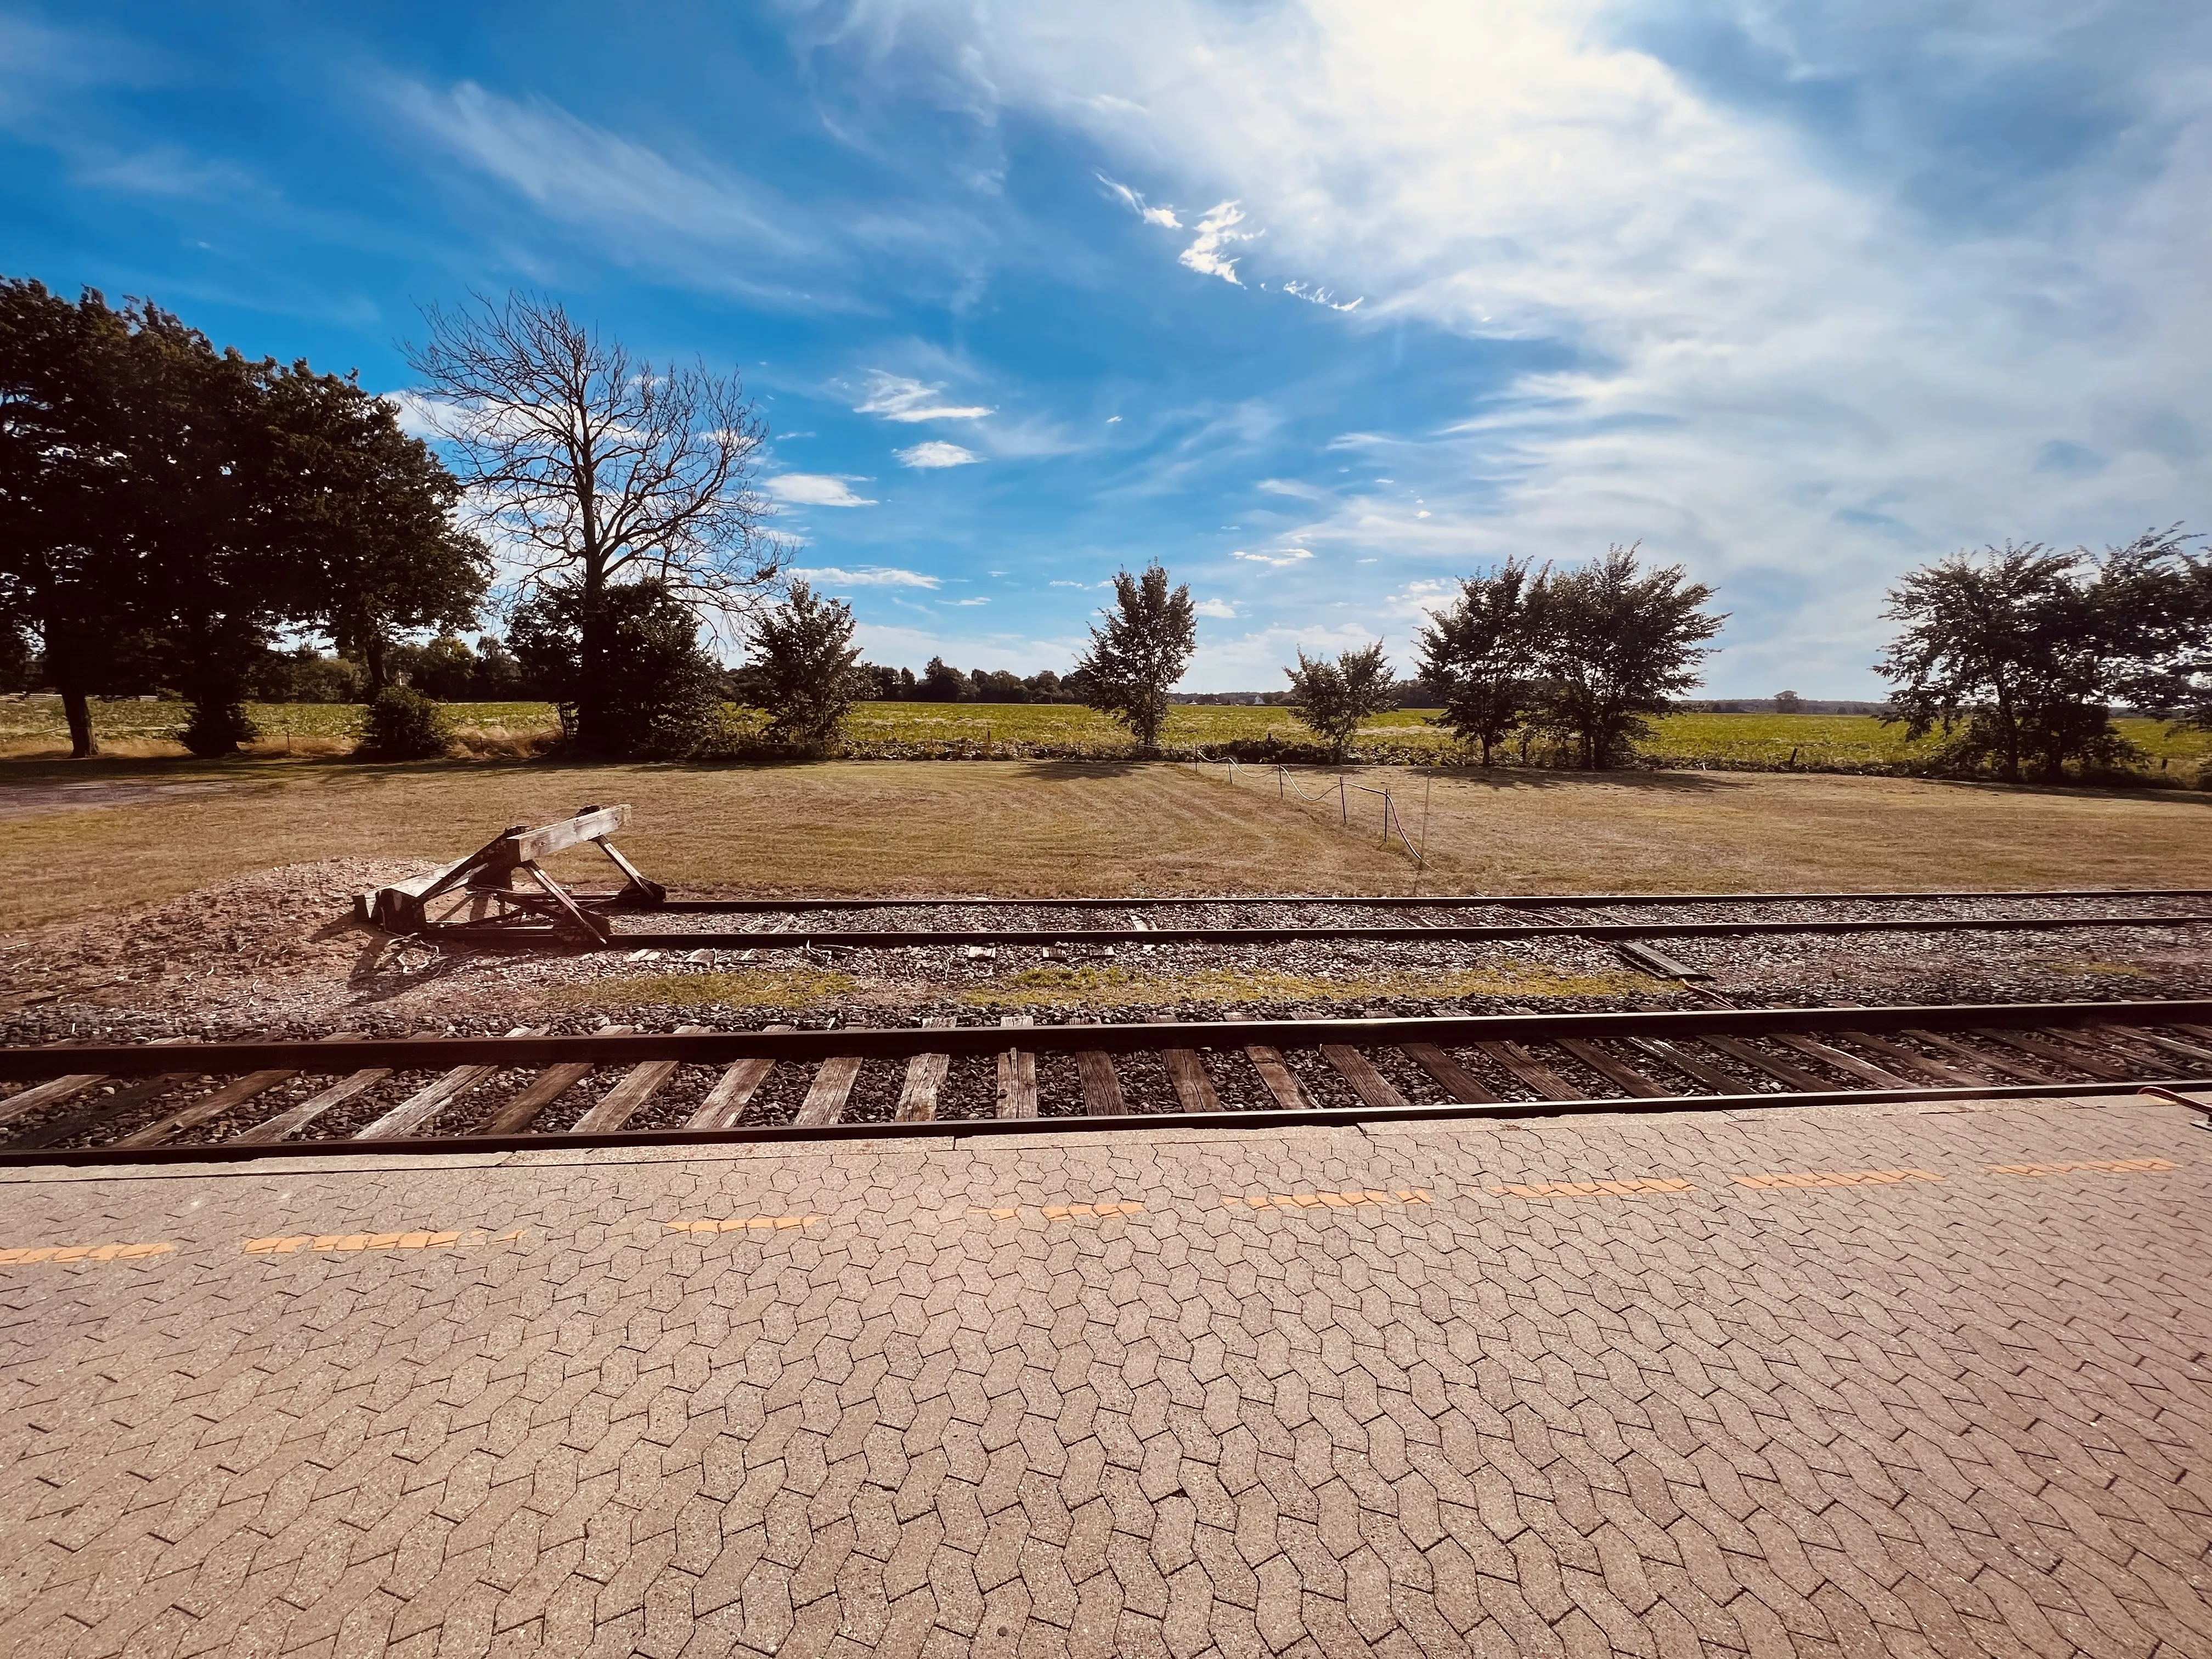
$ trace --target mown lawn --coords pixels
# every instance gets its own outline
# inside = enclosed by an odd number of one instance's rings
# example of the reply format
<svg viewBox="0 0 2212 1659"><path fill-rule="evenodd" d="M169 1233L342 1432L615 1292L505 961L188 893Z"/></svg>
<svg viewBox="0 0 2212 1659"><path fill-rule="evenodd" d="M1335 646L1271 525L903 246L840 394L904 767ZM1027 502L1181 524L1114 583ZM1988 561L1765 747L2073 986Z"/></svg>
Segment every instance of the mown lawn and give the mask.
<svg viewBox="0 0 2212 1659"><path fill-rule="evenodd" d="M509 823L550 822L587 802L629 802L638 814L621 845L649 874L690 892L854 895L1407 892L1415 885L1414 860L1379 834L1379 799L1350 793L1351 824L1340 824L1332 773L1301 767L1296 781L1325 802L1300 805L1265 770L1167 763L835 762L790 766L609 766L455 761L386 766L245 759L209 766L188 762L18 763L0 776L0 933L158 900L266 867L336 858L457 858ZM1881 777L1680 771L1591 775L1515 769L1492 773L1376 767L1360 769L1358 782L1393 791L1405 830L1427 850L1424 891L1866 890L2112 885L2212 887L2212 795L2200 791L2036 789ZM224 791L57 811L76 784L218 781ZM591 851L562 855L561 867L596 881L605 867Z"/></svg>

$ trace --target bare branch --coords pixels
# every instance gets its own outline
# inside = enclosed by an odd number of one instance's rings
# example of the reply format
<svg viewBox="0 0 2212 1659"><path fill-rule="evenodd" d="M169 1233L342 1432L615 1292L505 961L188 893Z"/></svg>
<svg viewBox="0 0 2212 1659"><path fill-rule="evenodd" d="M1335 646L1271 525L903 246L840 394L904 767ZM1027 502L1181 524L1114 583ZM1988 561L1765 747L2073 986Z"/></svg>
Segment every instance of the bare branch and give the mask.
<svg viewBox="0 0 2212 1659"><path fill-rule="evenodd" d="M527 587L565 579L593 595L627 572L652 573L697 611L748 613L783 567L785 550L764 526L775 509L753 481L768 431L735 375L714 375L702 363L657 365L635 358L544 296L513 292L498 302L477 294L461 308L426 307L427 338L406 349L429 416L465 484L481 527L501 546L524 550L520 580Z"/></svg>

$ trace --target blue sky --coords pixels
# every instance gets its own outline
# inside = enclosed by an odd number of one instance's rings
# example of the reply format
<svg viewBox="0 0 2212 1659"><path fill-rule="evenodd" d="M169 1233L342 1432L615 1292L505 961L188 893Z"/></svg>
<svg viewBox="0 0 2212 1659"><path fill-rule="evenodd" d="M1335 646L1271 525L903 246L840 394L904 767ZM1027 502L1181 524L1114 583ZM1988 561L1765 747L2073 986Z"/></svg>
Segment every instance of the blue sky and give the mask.
<svg viewBox="0 0 2212 1659"><path fill-rule="evenodd" d="M1202 602L1196 690L1273 687L1291 653L1386 639L1395 659L1450 580L1507 554L1574 561L1629 540L1717 585L1733 618L1709 677L1714 695L1872 696L1881 592L1904 568L1958 546L2008 537L2102 544L2178 519L2212 529L2212 379L2203 272L2212 265L2212 9L2188 3L1520 3L1128 0L1116 7L874 0L842 4L43 5L0 3L0 271L156 299L222 341L402 390L417 304L522 286L550 293L644 353L740 368L775 434L768 481L802 567L854 603L875 660L1065 670L1112 571L1158 557Z"/></svg>

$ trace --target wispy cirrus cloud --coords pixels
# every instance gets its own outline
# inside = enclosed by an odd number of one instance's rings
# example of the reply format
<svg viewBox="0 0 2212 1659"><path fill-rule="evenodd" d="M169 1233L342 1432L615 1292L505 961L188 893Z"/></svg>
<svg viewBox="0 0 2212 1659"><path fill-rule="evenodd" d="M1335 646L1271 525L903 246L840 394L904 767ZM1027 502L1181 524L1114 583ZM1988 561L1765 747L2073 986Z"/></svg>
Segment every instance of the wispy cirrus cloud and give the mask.
<svg viewBox="0 0 2212 1659"><path fill-rule="evenodd" d="M1145 222L1165 228L1180 229L1182 226L1174 210L1170 206L1148 204L1142 196L1129 187L1101 173L1095 175L1114 197L1141 218Z"/></svg>
<svg viewBox="0 0 2212 1659"><path fill-rule="evenodd" d="M978 463L982 459L971 451L954 443L939 441L927 441L894 453L895 458L902 465L920 470L945 469Z"/></svg>
<svg viewBox="0 0 2212 1659"><path fill-rule="evenodd" d="M780 501L797 505L831 507L854 507L877 505L875 499L860 497L849 487L852 483L867 481L849 477L794 472L778 475L765 480L765 488Z"/></svg>
<svg viewBox="0 0 2212 1659"><path fill-rule="evenodd" d="M1237 258L1226 256L1222 250L1235 244L1257 240L1265 231L1239 232L1233 228L1244 222L1246 216L1238 203L1228 200L1217 205L1199 220L1194 238L1178 257L1178 263L1200 274L1218 276L1234 285L1243 285L1237 273Z"/></svg>
<svg viewBox="0 0 2212 1659"><path fill-rule="evenodd" d="M874 370L869 374L864 399L854 406L856 413L877 415L891 421L908 423L938 420L975 420L989 416L994 411L988 406L953 404L941 398L942 386Z"/></svg>
<svg viewBox="0 0 2212 1659"><path fill-rule="evenodd" d="M1312 559L1315 556L1310 550L1301 547L1291 547L1271 552L1257 552L1241 550L1235 550L1231 556L1234 559L1257 563L1274 568L1283 568Z"/></svg>
<svg viewBox="0 0 2212 1659"><path fill-rule="evenodd" d="M392 87L390 101L416 126L471 166L508 185L548 216L580 224L621 223L691 244L741 242L757 253L780 258L823 258L830 252L793 206L758 180L704 164L680 166L656 150L588 124L543 96L514 100L465 80L442 94L414 81Z"/></svg>

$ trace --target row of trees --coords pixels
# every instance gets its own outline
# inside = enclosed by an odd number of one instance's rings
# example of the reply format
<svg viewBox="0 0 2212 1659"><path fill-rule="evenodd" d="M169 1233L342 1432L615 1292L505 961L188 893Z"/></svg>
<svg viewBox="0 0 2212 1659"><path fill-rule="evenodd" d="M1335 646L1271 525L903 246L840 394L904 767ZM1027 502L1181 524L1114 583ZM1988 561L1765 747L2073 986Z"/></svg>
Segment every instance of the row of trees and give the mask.
<svg viewBox="0 0 2212 1659"><path fill-rule="evenodd" d="M2041 544L1990 545L1978 554L1960 552L1912 572L1890 595L1886 614L1900 629L1876 670L1894 684L1891 711L1915 738L1942 732L1938 762L1956 771L1990 770L2006 781L2058 781L2070 763L2086 775L2118 769L2142 757L2112 726L2115 707L2212 728L2212 562L2178 525L2094 554L2083 548L2062 552Z"/></svg>
<svg viewBox="0 0 2212 1659"><path fill-rule="evenodd" d="M1655 716L1698 683L1698 665L1727 618L1705 609L1715 595L1711 586L1689 581L1680 566L1640 568L1635 546L1616 546L1589 565L1559 570L1510 559L1487 574L1464 579L1452 604L1435 615L1419 637L1421 672L1444 690L1443 721L1489 766L1498 746L1517 732L1566 745L1586 769L1618 765Z"/></svg>
<svg viewBox="0 0 2212 1659"><path fill-rule="evenodd" d="M185 739L198 754L227 753L247 731L241 709L249 676L281 629L318 631L362 661L372 690L386 678L388 646L404 631L471 623L490 574L484 545L455 520L461 487L424 445L401 430L393 405L367 394L351 380L223 349L148 301L112 307L94 290L71 303L31 281L0 279L0 629L17 657L36 639L46 678L61 692L76 754L93 751L88 698L158 679L181 690L193 707Z"/></svg>
<svg viewBox="0 0 2212 1659"><path fill-rule="evenodd" d="M256 690L374 696L402 673L425 690L483 695L526 685L556 700L575 750L597 755L678 752L696 738L705 695L726 689L701 629L741 629L774 586L782 561L753 471L766 432L736 376L636 358L548 301L522 294L426 313L427 336L409 355L440 450L406 433L398 407L343 378L223 349L147 301L112 307L94 290L71 303L30 280L0 279L0 674L23 674L34 641L40 677L62 693L76 754L93 752L88 699L162 685L191 705L185 740L198 755L228 753L250 732L241 704ZM494 547L511 610L504 646L469 650L456 632L476 623L492 586ZM276 645L306 637L327 639L349 669ZM430 629L445 630L426 647L404 642Z"/></svg>

